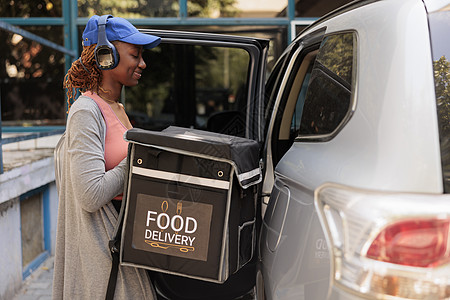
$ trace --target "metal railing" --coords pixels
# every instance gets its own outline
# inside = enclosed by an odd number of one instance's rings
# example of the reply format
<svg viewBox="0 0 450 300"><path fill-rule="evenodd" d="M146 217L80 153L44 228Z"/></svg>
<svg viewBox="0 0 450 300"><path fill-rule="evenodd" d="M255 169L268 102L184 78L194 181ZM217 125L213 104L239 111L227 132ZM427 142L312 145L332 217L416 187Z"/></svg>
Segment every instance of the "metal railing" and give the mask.
<svg viewBox="0 0 450 300"><path fill-rule="evenodd" d="M15 33L65 54L65 70L69 69L73 60L78 56L78 34L76 22L78 13L76 0L62 0L62 18L0 18L0 29ZM56 127L39 127L35 126L31 127L3 127L2 121L0 113L0 174L4 173L3 150L3 145L49 136L60 134L65 130L63 126L58 128ZM33 25L60 25L64 26L64 46L59 45L25 30L15 26L16 25L28 26ZM6 138L2 138L2 132L6 130L10 133L14 132L21 133L27 133L22 135ZM1 104L2 100L0 95L0 110L1 112Z"/></svg>
<svg viewBox="0 0 450 300"><path fill-rule="evenodd" d="M20 35L65 54L65 71L69 69L73 60L78 56L79 47L78 42L78 26L86 25L88 18L78 18L78 4L76 0L62 0L62 17L48 17L42 18L38 17L20 18L0 18L0 29L6 30ZM310 24L318 18L295 18L295 0L287 0L286 17L282 18L278 17L274 18L215 18L213 19L188 17L187 0L179 0L179 9L178 17L170 18L152 18L130 19L128 20L136 26L177 26L181 25L188 26L208 26L212 25L223 26L282 26L287 28L287 38L288 44L295 36L295 26L300 25L302 26ZM0 174L3 174L3 156L2 145L57 134L62 133L64 129L44 131L38 127L26 127L29 134L2 139L2 122L0 113ZM60 25L64 27L64 46L56 44L46 39L15 26L29 26L31 25ZM1 96L0 98L0 110L1 108Z"/></svg>
<svg viewBox="0 0 450 300"><path fill-rule="evenodd" d="M8 128L7 133L25 133L27 134L4 138L0 139L0 174L3 174L4 170L3 159L3 145L29 140L50 136L61 134L64 132L65 128L64 126L60 126L54 127L42 126L44 127L18 127ZM0 127L0 137L2 136L2 127Z"/></svg>
<svg viewBox="0 0 450 300"><path fill-rule="evenodd" d="M29 134L6 138L2 137L3 129L2 118L0 113L0 174L4 174L3 151L3 145L22 141L29 140L52 135L60 134L64 132L64 128L50 129L50 131L48 127L20 127L8 128L8 132L15 132L19 133L28 132ZM41 44L63 53L73 58L77 57L77 53L73 50L68 49L36 35L17 27L2 21L0 21L0 28L20 35L26 38L37 42ZM1 110L1 100L2 100L0 95L0 112Z"/></svg>

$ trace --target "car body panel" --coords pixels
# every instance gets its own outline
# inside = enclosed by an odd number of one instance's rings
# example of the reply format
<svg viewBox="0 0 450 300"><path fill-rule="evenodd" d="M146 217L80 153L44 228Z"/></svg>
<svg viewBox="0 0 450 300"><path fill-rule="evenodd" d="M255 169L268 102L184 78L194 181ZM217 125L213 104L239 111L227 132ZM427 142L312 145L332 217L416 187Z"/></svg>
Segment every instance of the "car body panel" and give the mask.
<svg viewBox="0 0 450 300"><path fill-rule="evenodd" d="M443 193L439 138L437 122L431 51L426 11L421 0L411 1L394 0L376 2L344 12L313 25L299 36L295 42L301 43L304 36L320 28L326 28L326 35L338 32L356 31L357 59L356 83L353 91L356 107L349 121L334 138L325 142L314 142L296 141L275 167L275 183L263 222L259 247L262 272L267 299L348 299L353 296L339 289L331 288L329 279L330 273L329 257L324 235L314 207L314 189L326 182L332 182L369 189L425 193ZM280 241L276 249L269 246L276 236ZM284 215L287 210L287 215L281 225L278 218ZM287 189L290 194L289 199L285 196ZM273 117L279 112L273 111Z"/></svg>
<svg viewBox="0 0 450 300"><path fill-rule="evenodd" d="M262 204L261 213L263 217L257 248L259 263L257 296L270 300L307 299L362 299L355 294L333 285L329 244L315 207L314 193L317 188L325 183L330 182L357 188L394 192L442 194L444 189L431 49L427 10L421 0L355 1L321 19L307 28L290 44L274 68L275 84L271 95L264 95L265 68L268 44L268 40L209 34L142 30L161 37L163 43L246 48L252 57L246 112L246 137L259 141L263 145L261 161L265 179L258 196ZM298 136L282 156L274 149L278 142L279 119L284 117L286 99L299 62L317 54L321 40L338 33L352 33L354 37L354 77L351 89L351 106L345 119L332 134L314 140ZM428 9L437 9L448 4L448 0L425 0ZM272 85L270 77L267 86Z"/></svg>
<svg viewBox="0 0 450 300"><path fill-rule="evenodd" d="M358 68L356 86L356 110L346 126L334 139L325 143L312 143L296 142L279 163L276 169L286 177L293 178L312 189L327 181L336 182L360 187L402 191L442 193L442 180L432 64L426 15L422 2L414 0L415 6L407 5L408 9L403 8L405 1L380 1L360 9L360 14L355 11L341 15L332 21L322 23L327 29L327 33L351 30L356 30L358 49ZM392 27L403 34L394 34ZM359 21L369 19L370 24ZM412 22L402 22L406 18ZM372 42L376 36L377 43Z"/></svg>

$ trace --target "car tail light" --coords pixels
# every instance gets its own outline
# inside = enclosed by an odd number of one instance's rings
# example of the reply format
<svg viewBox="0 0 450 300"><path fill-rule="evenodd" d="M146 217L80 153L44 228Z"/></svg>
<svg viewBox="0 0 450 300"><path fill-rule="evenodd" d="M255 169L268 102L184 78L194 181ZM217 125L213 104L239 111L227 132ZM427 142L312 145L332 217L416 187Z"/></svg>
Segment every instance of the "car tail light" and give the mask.
<svg viewBox="0 0 450 300"><path fill-rule="evenodd" d="M376 192L351 188L333 184L325 184L315 191L315 205L329 245L331 258L332 280L334 285L352 293L366 297L381 299L450 299L450 195L392 193Z"/></svg>
<svg viewBox="0 0 450 300"><path fill-rule="evenodd" d="M425 220L410 220L398 222L391 225L381 231L371 245L367 253L367 257L378 260L403 265L422 267L429 267L438 266L444 263L448 262L449 240L449 220L433 219Z"/></svg>

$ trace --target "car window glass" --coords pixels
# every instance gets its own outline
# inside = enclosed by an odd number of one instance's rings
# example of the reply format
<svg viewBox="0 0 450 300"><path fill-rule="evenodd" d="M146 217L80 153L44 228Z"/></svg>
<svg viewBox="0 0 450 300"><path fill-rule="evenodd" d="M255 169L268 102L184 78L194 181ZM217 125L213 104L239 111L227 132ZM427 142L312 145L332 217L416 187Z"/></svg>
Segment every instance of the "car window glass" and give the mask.
<svg viewBox="0 0 450 300"><path fill-rule="evenodd" d="M308 88L306 93L305 102L303 106L299 132L299 137L310 137L328 135L334 132L343 121L349 113L351 105L351 95L353 78L354 54L354 40L355 38L353 33L341 33L326 37L322 43L312 70ZM298 120L298 113L295 115Z"/></svg>
<svg viewBox="0 0 450 300"><path fill-rule="evenodd" d="M126 109L133 126L150 130L161 130L172 125L215 131L223 131L213 127L220 123L225 127L227 122L237 116L240 122L238 130L226 133L238 135L243 135L245 128L245 112L248 90L246 85L249 74L250 57L246 49L236 48L173 44L161 44L160 46L148 51L144 51L144 59L147 65L138 86L125 89ZM225 116L225 120L220 120L212 125L210 119L219 112L233 112Z"/></svg>
<svg viewBox="0 0 450 300"><path fill-rule="evenodd" d="M291 127L291 132L298 132L301 122L301 117L303 112L303 108L305 101L306 97L306 93L311 76L312 66L311 64L308 70L308 71L305 75L305 77L299 94L297 100L292 120Z"/></svg>
<svg viewBox="0 0 450 300"><path fill-rule="evenodd" d="M328 36L322 43L316 62L321 65L329 71L336 75L346 83L350 85L351 84L353 63L353 33L347 33L345 34L341 34Z"/></svg>
<svg viewBox="0 0 450 300"><path fill-rule="evenodd" d="M441 155L444 189L445 193L450 193L450 60L450 42L447 37L450 29L450 10L443 9L429 14L429 20L433 57L433 62L434 74L438 121L440 137Z"/></svg>
<svg viewBox="0 0 450 300"><path fill-rule="evenodd" d="M272 136L272 158L275 165L291 146L297 133L300 123L305 96L313 65L317 54L318 44L307 48L298 48L293 55L288 67L284 74L283 82L285 82L284 86L273 125Z"/></svg>

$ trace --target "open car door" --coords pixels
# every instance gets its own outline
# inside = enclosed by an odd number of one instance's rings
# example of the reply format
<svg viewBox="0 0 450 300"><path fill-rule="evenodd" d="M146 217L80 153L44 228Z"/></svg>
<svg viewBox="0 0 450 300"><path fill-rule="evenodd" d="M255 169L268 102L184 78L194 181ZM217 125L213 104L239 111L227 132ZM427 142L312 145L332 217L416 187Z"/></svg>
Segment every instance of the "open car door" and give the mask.
<svg viewBox="0 0 450 300"><path fill-rule="evenodd" d="M134 127L157 131L173 126L203 130L248 138L259 142L263 142L263 98L267 52L269 44L268 40L235 36L200 33L151 30L141 30L142 32L161 37L161 45L143 54L147 67L143 73L139 86L126 89L126 110ZM153 271L149 272L158 293L158 299L234 299L250 293L254 290L256 273L256 254L253 259L221 284Z"/></svg>
<svg viewBox="0 0 450 300"><path fill-rule="evenodd" d="M147 66L138 86L126 90L126 107L134 127L155 130L161 130L173 125L211 131L244 137L259 141L263 141L263 118L262 97L264 89L266 59L269 40L237 36L203 33L150 30L146 29L141 32L161 37L162 41L158 47L144 52L144 56Z"/></svg>

